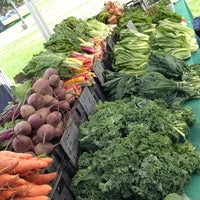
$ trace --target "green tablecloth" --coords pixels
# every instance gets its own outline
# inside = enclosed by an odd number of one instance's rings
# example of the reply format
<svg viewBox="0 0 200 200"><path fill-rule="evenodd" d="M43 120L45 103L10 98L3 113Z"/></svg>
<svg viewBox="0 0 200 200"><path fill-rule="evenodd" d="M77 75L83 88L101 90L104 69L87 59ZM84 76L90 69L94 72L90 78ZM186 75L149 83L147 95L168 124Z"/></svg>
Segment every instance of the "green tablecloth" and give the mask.
<svg viewBox="0 0 200 200"><path fill-rule="evenodd" d="M186 21L188 26L193 29L193 27L192 23L194 19L194 18L191 11L190 10L186 2L184 1L186 0L180 0L175 4L174 5L175 11L178 15L179 14L184 17ZM192 53L192 54L191 58L186 61L189 64L193 64L200 63L200 50L199 48L196 52ZM200 39L196 34L197 41L200 47ZM197 200L200 200L200 196L199 199Z"/></svg>
<svg viewBox="0 0 200 200"><path fill-rule="evenodd" d="M196 119L196 120L195 124L191 127L190 128L190 133L188 134L188 138L191 142L196 148L197 151L200 151L200 99L194 99L196 100L191 100L185 103L185 106L190 106L195 115ZM184 190L188 197L192 200L200 200L200 175L193 175L191 180L188 185L185 186ZM175 12L183 16L185 19L187 23L190 28L194 28L192 23L194 19L194 18L185 0L180 0L174 5L175 11ZM191 58L186 61L189 64L193 64L200 63L200 49L197 49L199 50L193 53L192 54ZM200 38L196 35L197 40L200 47Z"/></svg>

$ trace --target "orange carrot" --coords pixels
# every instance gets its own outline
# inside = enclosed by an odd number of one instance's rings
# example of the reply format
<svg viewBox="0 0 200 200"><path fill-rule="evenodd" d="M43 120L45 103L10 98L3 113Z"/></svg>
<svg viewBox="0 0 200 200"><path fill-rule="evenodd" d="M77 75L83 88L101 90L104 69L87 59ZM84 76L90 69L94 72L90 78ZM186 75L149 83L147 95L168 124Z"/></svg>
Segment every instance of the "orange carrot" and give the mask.
<svg viewBox="0 0 200 200"><path fill-rule="evenodd" d="M6 200L11 198L15 195L16 191L14 190L3 190L1 191L0 192L0 199L2 200Z"/></svg>
<svg viewBox="0 0 200 200"><path fill-rule="evenodd" d="M15 182L19 179L19 175L13 175L5 173L3 174L1 174L0 177L0 186L1 190L2 188L10 186L10 184L14 183Z"/></svg>
<svg viewBox="0 0 200 200"><path fill-rule="evenodd" d="M32 183L38 184L39 185L43 184L47 184L49 183L56 178L57 174L57 172L51 172L53 173L43 174L38 174L40 173L36 174L31 174L23 178L26 180Z"/></svg>
<svg viewBox="0 0 200 200"><path fill-rule="evenodd" d="M51 199L47 196L37 196L35 197L17 197L13 199L15 200L49 200Z"/></svg>
<svg viewBox="0 0 200 200"><path fill-rule="evenodd" d="M18 161L16 159L6 158L6 157L4 158L0 157L0 174L7 173L8 173L16 168L18 164Z"/></svg>
<svg viewBox="0 0 200 200"><path fill-rule="evenodd" d="M13 158L28 159L33 157L33 154L29 153L18 153L10 151L2 150L4 151L0 151L0 157L6 157Z"/></svg>
<svg viewBox="0 0 200 200"><path fill-rule="evenodd" d="M26 180L22 179L24 178L20 178L18 179L14 182L9 184L10 187L16 187L26 184Z"/></svg>
<svg viewBox="0 0 200 200"><path fill-rule="evenodd" d="M49 157L42 157L44 158L40 157L42 158L37 158L40 159L42 161L46 162L48 165L52 163L53 162L53 158Z"/></svg>
<svg viewBox="0 0 200 200"><path fill-rule="evenodd" d="M44 161L40 158L32 157L34 158L26 159L21 159L20 158L19 163L12 172L14 174L19 174L23 173L36 169L40 169L44 168L48 166L48 163Z"/></svg>
<svg viewBox="0 0 200 200"><path fill-rule="evenodd" d="M16 197L30 197L43 196L47 195L52 191L52 187L49 185L48 184L38 185L31 183L27 182L27 183L21 186L15 188L17 189Z"/></svg>

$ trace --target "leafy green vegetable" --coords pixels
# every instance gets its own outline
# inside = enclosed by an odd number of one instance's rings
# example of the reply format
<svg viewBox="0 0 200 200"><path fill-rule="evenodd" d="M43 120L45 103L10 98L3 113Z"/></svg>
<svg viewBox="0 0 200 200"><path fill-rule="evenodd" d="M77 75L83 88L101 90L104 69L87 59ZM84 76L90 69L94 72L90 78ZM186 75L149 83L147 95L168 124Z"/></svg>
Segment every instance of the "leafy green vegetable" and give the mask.
<svg viewBox="0 0 200 200"><path fill-rule="evenodd" d="M198 45L194 35L194 30L186 26L182 25L179 23L173 22L166 19L159 21L159 25L156 28L151 38L151 46L153 50L156 50L163 51L172 55L180 59L186 59L190 57L192 52L196 51L198 49Z"/></svg>
<svg viewBox="0 0 200 200"><path fill-rule="evenodd" d="M62 77L66 78L71 76L71 72L68 70L66 66L62 65L63 62L66 57L67 56L63 53L57 53L49 51L43 51L45 52L41 52L33 56L32 58L27 65L23 68L23 73L24 71L25 75L32 78L36 76L38 77L42 77L46 69L52 67L57 69L60 76L60 77L64 78Z"/></svg>
<svg viewBox="0 0 200 200"><path fill-rule="evenodd" d="M151 17L150 17L144 13L143 9L140 7L136 7L132 6L125 8L124 14L122 18L120 18L117 30L116 31L118 34L122 29L126 29L127 28L127 24L129 20L131 20L139 31L140 32L142 32L148 29L152 28L152 21Z"/></svg>
<svg viewBox="0 0 200 200"><path fill-rule="evenodd" d="M108 70L104 72L105 82L102 86L107 95L112 99L127 99L134 95L150 99L152 100L157 99L161 99L165 101L171 107L176 107L182 105L186 100L195 98L199 98L200 94L200 79L198 65L190 66L184 61L173 56L169 54L160 54L152 53L149 58L148 62L145 66L146 68L143 74L138 75L132 74L123 74L123 69L119 73L108 71Z"/></svg>
<svg viewBox="0 0 200 200"><path fill-rule="evenodd" d="M80 147L84 153L79 157L78 170L71 184L71 188L75 195L77 200L89 200L93 199L98 200L120 200L125 199L156 200L160 200L171 193L182 193L184 185L189 181L192 174L199 172L200 160L199 153L195 151L191 143L182 137L189 132L189 124L194 124L194 115L189 107L181 108L176 110L167 108L167 104L163 101L158 100L152 101L140 98L133 98L131 102L126 103L121 100L110 102L99 102L95 108L94 114L89 116L89 120L81 124L80 129Z"/></svg>
<svg viewBox="0 0 200 200"><path fill-rule="evenodd" d="M161 1L161 0L157 3L152 5L148 8L146 12L148 16L150 16L152 20L152 23L158 24L160 20L167 19L170 21L180 23L182 19L182 16L176 13L177 12L173 12L169 10L168 10L166 6L170 3L172 2L168 1Z"/></svg>
<svg viewBox="0 0 200 200"><path fill-rule="evenodd" d="M164 199L165 200L182 200L182 197L179 195L175 193L170 193L172 194L168 194Z"/></svg>
<svg viewBox="0 0 200 200"><path fill-rule="evenodd" d="M17 84L14 86L12 86L12 88L13 94L16 99L17 102L21 105L23 105L27 99L27 98L30 93L32 88L31 87L31 80L27 81L26 81L22 84Z"/></svg>
<svg viewBox="0 0 200 200"><path fill-rule="evenodd" d="M144 73L145 69L145 65L148 60L150 53L150 46L148 42L149 38L149 36L144 34L142 34L133 30L124 29L120 31L119 40L114 47L112 53L112 59L113 57L112 63L112 67L115 71L119 71L119 72L135 74L139 75Z"/></svg>

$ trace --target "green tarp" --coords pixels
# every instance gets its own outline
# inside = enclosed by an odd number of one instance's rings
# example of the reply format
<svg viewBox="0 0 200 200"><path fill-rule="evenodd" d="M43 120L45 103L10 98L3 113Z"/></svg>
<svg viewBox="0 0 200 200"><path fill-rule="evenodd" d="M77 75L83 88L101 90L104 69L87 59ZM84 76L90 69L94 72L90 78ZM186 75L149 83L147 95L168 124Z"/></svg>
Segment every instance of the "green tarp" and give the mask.
<svg viewBox="0 0 200 200"><path fill-rule="evenodd" d="M175 12L179 14L184 17L186 21L188 26L191 28L193 28L193 24L192 23L194 19L194 18L191 11L190 10L186 2L184 1L186 0L180 0L174 5L175 11ZM196 52L192 53L192 54L191 58L187 60L188 65L189 64L193 64L200 63L200 50L199 48ZM197 41L200 47L200 39L196 34ZM200 196L199 199L197 200L200 200Z"/></svg>
<svg viewBox="0 0 200 200"><path fill-rule="evenodd" d="M196 100L191 100L185 103L185 106L190 106L195 114L196 120L195 124L190 128L190 132L188 136L188 138L196 148L197 151L200 151L200 99L194 99ZM185 186L184 190L188 197L192 200L200 200L200 175L193 175L191 180L189 184ZM175 12L181 15L185 18L187 24L190 28L194 28L192 23L194 19L194 18L185 0L180 0L174 5L175 11ZM193 53L192 54L191 58L186 61L189 64L193 64L200 63L200 49L197 49L199 50ZM200 39L196 34L197 41L200 47Z"/></svg>

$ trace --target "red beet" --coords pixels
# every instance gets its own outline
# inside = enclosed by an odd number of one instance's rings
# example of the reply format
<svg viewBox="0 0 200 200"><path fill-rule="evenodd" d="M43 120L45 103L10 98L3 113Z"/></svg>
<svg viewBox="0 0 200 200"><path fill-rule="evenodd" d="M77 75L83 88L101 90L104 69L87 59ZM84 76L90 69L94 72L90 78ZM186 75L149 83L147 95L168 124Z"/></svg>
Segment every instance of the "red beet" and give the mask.
<svg viewBox="0 0 200 200"><path fill-rule="evenodd" d="M60 79L59 75L54 74L50 76L49 79L50 87L51 85L54 89L55 88L59 85Z"/></svg>
<svg viewBox="0 0 200 200"><path fill-rule="evenodd" d="M54 126L53 126L49 124L45 124L41 126L40 126L38 130L37 131L37 137L40 142L45 143L51 141L54 137L55 130Z"/></svg>
<svg viewBox="0 0 200 200"><path fill-rule="evenodd" d="M66 94L66 90L63 88L62 88L56 87L58 88L54 88L53 92L54 90L54 96L59 100L65 100Z"/></svg>
<svg viewBox="0 0 200 200"><path fill-rule="evenodd" d="M19 153L22 153L27 152L32 149L32 145L33 146L31 138L27 136L23 135L16 135L13 140L12 143L12 145L15 151Z"/></svg>
<svg viewBox="0 0 200 200"><path fill-rule="evenodd" d="M21 106L20 111L20 115L21 113L22 118L26 119L32 114L35 112L35 109L32 105L24 104L25 105Z"/></svg>
<svg viewBox="0 0 200 200"><path fill-rule="evenodd" d="M43 77L47 79L52 75L54 74L58 74L57 69L55 68L47 68L44 73L44 76Z"/></svg>
<svg viewBox="0 0 200 200"><path fill-rule="evenodd" d="M21 121L17 123L14 127L14 133L17 135L30 135L32 130L31 124L27 121Z"/></svg>
<svg viewBox="0 0 200 200"><path fill-rule="evenodd" d="M67 101L68 101L70 105L74 104L76 100L76 96L74 94L66 93L66 96L65 97Z"/></svg>
<svg viewBox="0 0 200 200"><path fill-rule="evenodd" d="M47 155L51 153L54 149L56 145L54 145L51 143L38 143L36 146L35 144L34 151L36 155L46 154Z"/></svg>
<svg viewBox="0 0 200 200"><path fill-rule="evenodd" d="M50 87L50 83L48 79L42 78L38 78L40 79L36 80L32 87L33 91L39 93L43 95L50 94L48 95L53 95L53 90L51 86Z"/></svg>
<svg viewBox="0 0 200 200"><path fill-rule="evenodd" d="M33 128L37 128L46 123L45 122L45 121L40 114L36 113L35 113L30 116L29 117L27 120L31 125Z"/></svg>
<svg viewBox="0 0 200 200"><path fill-rule="evenodd" d="M43 107L44 106L43 97L41 94L37 93L33 93L28 97L27 102L30 106L31 105L37 110Z"/></svg>
<svg viewBox="0 0 200 200"><path fill-rule="evenodd" d="M46 121L49 125L50 124L54 126L57 126L60 122L62 119L62 114L58 111L54 111L50 113L49 114L46 119Z"/></svg>
<svg viewBox="0 0 200 200"><path fill-rule="evenodd" d="M36 111L36 113L40 115L42 119L46 122L46 119L50 112L50 109L48 108L44 108L46 107L42 108Z"/></svg>
<svg viewBox="0 0 200 200"><path fill-rule="evenodd" d="M59 101L54 97L50 95L45 95L43 96L44 106L47 107L58 104Z"/></svg>

